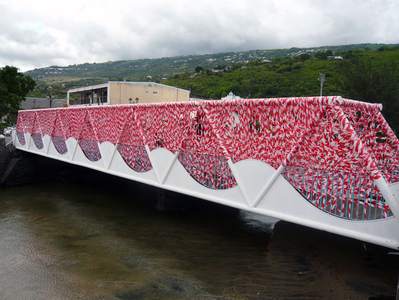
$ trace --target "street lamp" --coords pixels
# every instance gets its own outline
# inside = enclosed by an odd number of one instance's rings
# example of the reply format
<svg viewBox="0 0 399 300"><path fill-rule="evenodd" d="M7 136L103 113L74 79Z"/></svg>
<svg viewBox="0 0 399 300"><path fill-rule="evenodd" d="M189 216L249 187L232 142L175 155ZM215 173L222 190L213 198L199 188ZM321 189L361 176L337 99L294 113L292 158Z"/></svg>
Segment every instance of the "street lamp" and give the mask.
<svg viewBox="0 0 399 300"><path fill-rule="evenodd" d="M324 83L326 80L326 75L323 73L319 73L320 89L320 98L323 94L323 89Z"/></svg>
<svg viewBox="0 0 399 300"><path fill-rule="evenodd" d="M48 88L48 93L49 103L49 107L52 108L52 87L51 84Z"/></svg>

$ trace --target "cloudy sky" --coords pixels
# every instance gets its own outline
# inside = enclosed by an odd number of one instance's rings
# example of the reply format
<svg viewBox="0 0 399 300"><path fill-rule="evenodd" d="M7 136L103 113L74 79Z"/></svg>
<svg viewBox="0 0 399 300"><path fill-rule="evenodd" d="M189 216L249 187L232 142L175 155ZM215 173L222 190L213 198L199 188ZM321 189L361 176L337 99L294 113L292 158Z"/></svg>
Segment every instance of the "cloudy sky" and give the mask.
<svg viewBox="0 0 399 300"><path fill-rule="evenodd" d="M51 65L65 65L88 62L101 62L112 60L159 57L189 54L200 54L226 51L291 47L295 46L300 47L368 42L399 43L399 0L139 0L63 0L0 0L0 67L7 64L17 66L22 70Z"/></svg>

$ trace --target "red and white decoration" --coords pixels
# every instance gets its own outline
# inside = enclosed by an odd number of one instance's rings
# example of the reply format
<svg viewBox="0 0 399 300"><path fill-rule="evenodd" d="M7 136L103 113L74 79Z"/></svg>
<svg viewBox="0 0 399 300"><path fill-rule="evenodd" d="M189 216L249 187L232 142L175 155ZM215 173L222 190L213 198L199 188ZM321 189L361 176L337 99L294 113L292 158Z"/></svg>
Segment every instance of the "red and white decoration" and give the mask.
<svg viewBox="0 0 399 300"><path fill-rule="evenodd" d="M16 135L20 145L27 145L26 136L30 136L37 149L44 149L44 136L49 136L57 152L62 155L74 150L68 148L66 140L73 137L89 161L96 162L102 159L100 143L112 143L128 167L139 173L145 173L153 168L150 157L153 150L163 148L175 154L177 159L187 172L201 185L213 190L225 190L238 186L238 180L231 166L241 161L250 160L262 161L275 169L281 169L284 177L296 190L314 206L334 216L351 220L363 220L384 219L393 215L379 189L375 185L375 181L383 178L389 183L399 182L399 141L381 114L381 105L368 104L338 97L254 99L224 101L212 101L166 104L86 107L23 111L18 114Z"/></svg>

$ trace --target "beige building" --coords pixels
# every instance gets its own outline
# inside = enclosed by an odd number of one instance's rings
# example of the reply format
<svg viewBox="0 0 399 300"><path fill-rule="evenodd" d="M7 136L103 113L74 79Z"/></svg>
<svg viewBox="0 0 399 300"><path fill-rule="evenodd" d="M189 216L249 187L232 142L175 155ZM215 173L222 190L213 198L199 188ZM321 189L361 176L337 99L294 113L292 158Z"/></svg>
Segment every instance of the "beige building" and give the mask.
<svg viewBox="0 0 399 300"><path fill-rule="evenodd" d="M168 102L182 102L189 101L190 95L190 91L162 84L151 82L127 82L109 81L109 82L102 84L71 89L67 93L67 101L68 105L104 105L145 103Z"/></svg>

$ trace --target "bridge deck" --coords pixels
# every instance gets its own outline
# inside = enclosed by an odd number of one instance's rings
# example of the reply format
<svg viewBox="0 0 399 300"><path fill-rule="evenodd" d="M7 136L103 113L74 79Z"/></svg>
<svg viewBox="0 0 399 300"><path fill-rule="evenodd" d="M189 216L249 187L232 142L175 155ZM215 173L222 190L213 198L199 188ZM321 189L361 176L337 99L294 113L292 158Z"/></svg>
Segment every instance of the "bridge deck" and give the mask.
<svg viewBox="0 0 399 300"><path fill-rule="evenodd" d="M15 146L19 149L186 194L234 207L263 214L392 248L399 248L399 197L399 141L381 114L381 106L334 97L316 97L310 98L252 99L233 101L213 101L172 104L77 107L23 111L19 111L16 131L13 138Z"/></svg>

